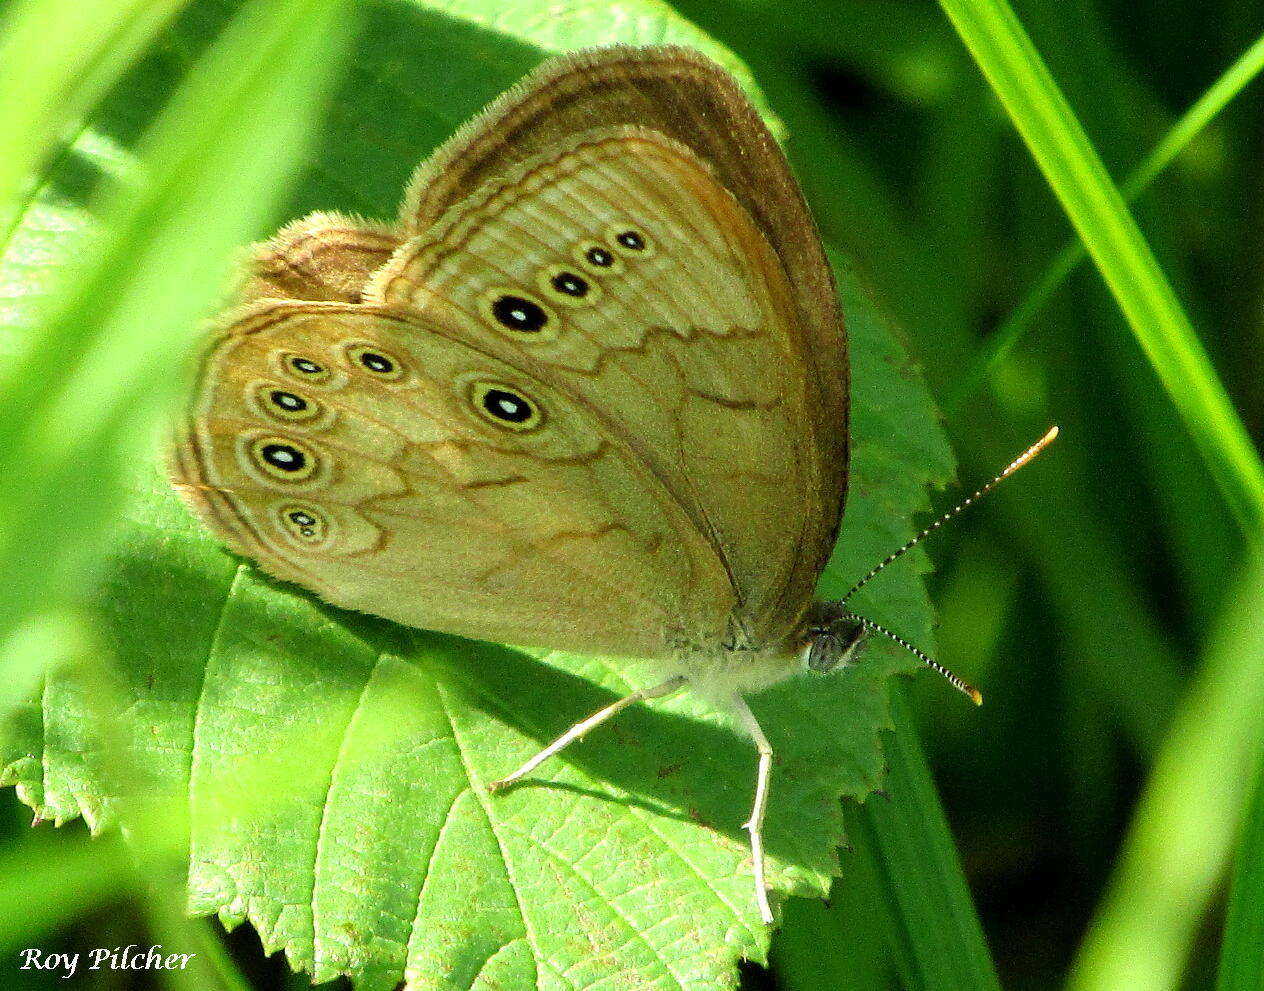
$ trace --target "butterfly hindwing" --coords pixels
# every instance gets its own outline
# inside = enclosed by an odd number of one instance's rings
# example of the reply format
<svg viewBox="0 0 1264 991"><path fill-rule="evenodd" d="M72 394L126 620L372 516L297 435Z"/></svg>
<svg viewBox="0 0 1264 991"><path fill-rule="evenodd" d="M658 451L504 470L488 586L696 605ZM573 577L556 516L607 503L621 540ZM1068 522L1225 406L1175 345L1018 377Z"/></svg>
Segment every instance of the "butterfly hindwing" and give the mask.
<svg viewBox="0 0 1264 991"><path fill-rule="evenodd" d="M226 327L210 351L173 468L176 485L214 529L273 574L308 587L332 603L414 625L477 638L597 652L664 656L663 632L693 618L725 614L729 589L712 551L641 462L588 411L517 366L476 349L418 318L348 304L273 302L256 306Z"/></svg>
<svg viewBox="0 0 1264 991"><path fill-rule="evenodd" d="M396 233L385 226L335 213L319 212L287 225L268 241L253 248L246 267L246 276L238 292L240 304L264 298L354 302L360 302L361 291L371 275L387 261L401 241Z"/></svg>

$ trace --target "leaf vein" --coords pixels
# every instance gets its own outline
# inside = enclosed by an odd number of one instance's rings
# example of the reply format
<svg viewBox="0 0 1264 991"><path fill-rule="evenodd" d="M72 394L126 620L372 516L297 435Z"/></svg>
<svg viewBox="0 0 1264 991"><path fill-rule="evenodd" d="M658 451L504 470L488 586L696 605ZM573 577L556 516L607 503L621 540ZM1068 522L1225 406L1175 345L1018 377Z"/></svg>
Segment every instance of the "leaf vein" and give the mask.
<svg viewBox="0 0 1264 991"><path fill-rule="evenodd" d="M488 804L488 799L480 789L481 784L469 761L450 709L443 685L436 678L436 696L452 734L456 749L472 791L483 813L496 844L522 922L524 936L530 948L536 971L535 983L538 983L540 968L545 964L537 938L528 919L504 842Z"/></svg>
<svg viewBox="0 0 1264 991"><path fill-rule="evenodd" d="M240 562L235 569L222 598L217 607L217 614L212 634L208 643L197 698L194 704L193 717L190 733L190 743L188 773L189 849L189 874L192 881L195 864L195 837L197 826L195 811L197 795L195 787L196 772L201 751L199 730L202 721L204 704L209 678L209 671L224 632L228 607L248 566L245 562Z"/></svg>
<svg viewBox="0 0 1264 991"><path fill-rule="evenodd" d="M368 671L362 688L355 705L343 728L338 752L331 767L324 799L321 804L321 818L318 826L316 842L313 852L312 869L311 919L314 963L320 963L320 937L318 919L317 896L320 885L322 855L325 849L326 833L333 790L338 779L339 771L348 752L352 726L364 705L375 675L385 655L379 651L372 666Z"/></svg>
<svg viewBox="0 0 1264 991"><path fill-rule="evenodd" d="M651 955L660 965L664 974L671 978L682 991L687 991L688 986L683 979L670 965L658 949L647 937L615 904L613 899L603 893L589 876L579 869L577 865L552 849L550 845L525 831L514 830L515 834L534 846L566 869L591 892L595 903L606 908L609 914L623 924L627 929L630 935L628 942L639 941L648 949Z"/></svg>

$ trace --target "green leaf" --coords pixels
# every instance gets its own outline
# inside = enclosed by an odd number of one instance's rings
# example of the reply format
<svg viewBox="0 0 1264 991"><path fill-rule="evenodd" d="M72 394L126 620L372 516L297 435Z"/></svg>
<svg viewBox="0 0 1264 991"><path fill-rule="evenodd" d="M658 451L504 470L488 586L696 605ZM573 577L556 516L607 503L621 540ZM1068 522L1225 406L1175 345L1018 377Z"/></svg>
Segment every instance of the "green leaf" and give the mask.
<svg viewBox="0 0 1264 991"><path fill-rule="evenodd" d="M1071 220L1173 402L1250 541L1264 543L1264 464L1236 413L1190 321L1100 159L1009 4L1002 0L940 0L941 5L991 84Z"/></svg>
<svg viewBox="0 0 1264 991"><path fill-rule="evenodd" d="M687 695L637 707L540 769L533 782L492 799L485 788L572 722L651 678L638 664L470 643L340 612L230 556L192 521L156 472L123 527L112 569L97 590L102 642L109 645L126 774L109 767L111 751L96 745L84 675L70 668L52 671L0 741L2 774L42 816L62 821L82 812L96 827L116 821L126 800L169 801L171 828L188 834L190 905L231 925L249 919L264 941L320 980L351 973L365 987L459 988L624 986L692 989L732 987L738 958L763 959L769 938L755 911L744 822L752 798L755 754L728 719ZM390 216L410 168L469 114L551 50L620 40L698 37L656 3L624 3L618 20L585 4L556 4L552 21L472 15L472 6L393 3L372 7L351 76L334 101L309 172L286 216L319 207ZM835 849L844 829L839 796L865 796L881 778L880 730L890 727L885 679L916 664L894 648L876 643L860 665L835 677L796 680L751 699L777 751L767 832L771 882L780 891L822 895L838 868ZM849 269L839 271L853 349L854 459L847 521L821 591L835 594L913 532L912 515L927 507L926 485L951 473L951 461L924 384ZM917 573L926 560L918 553L863 592L866 613L930 648L931 613ZM65 242L32 210L29 232L54 266ZM195 48L205 21L191 15L169 46ZM152 66L135 84L161 86L164 76ZM7 279L38 279L41 266L30 264ZM57 208L56 181L40 208ZM120 133L119 120L101 120L101 131Z"/></svg>

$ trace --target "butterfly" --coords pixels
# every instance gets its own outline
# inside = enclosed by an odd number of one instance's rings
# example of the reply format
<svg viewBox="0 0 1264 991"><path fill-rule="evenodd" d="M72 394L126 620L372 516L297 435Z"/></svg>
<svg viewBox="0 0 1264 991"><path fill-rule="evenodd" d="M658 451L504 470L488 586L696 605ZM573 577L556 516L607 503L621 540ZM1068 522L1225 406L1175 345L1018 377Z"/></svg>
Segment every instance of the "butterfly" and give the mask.
<svg viewBox="0 0 1264 991"><path fill-rule="evenodd" d="M847 494L849 373L845 324L820 238L784 155L749 100L721 67L694 51L675 47L615 47L555 57L492 104L419 167L390 226L320 212L286 227L251 256L237 306L212 333L170 460L174 485L205 523L233 550L335 605L463 637L656 662L663 679L588 717L499 783L503 789L625 706L687 687L733 712L757 747L758 772L749 830L758 910L771 923L761 842L773 751L743 696L806 669L822 674L852 662L871 630L907 643L839 603L817 603L813 591L838 535Z"/></svg>

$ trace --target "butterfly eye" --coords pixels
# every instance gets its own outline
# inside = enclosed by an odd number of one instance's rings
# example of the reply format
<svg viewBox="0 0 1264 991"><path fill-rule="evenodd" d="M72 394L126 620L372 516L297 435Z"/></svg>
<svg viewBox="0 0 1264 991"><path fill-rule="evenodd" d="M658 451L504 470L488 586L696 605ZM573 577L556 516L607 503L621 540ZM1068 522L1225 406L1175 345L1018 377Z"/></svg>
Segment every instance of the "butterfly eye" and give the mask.
<svg viewBox="0 0 1264 991"><path fill-rule="evenodd" d="M350 362L353 368L367 372L375 378L392 381L399 380L404 376L406 369L401 361L378 346L360 343L349 345L346 350Z"/></svg>
<svg viewBox="0 0 1264 991"><path fill-rule="evenodd" d="M592 279L564 266L557 266L541 270L538 280L541 290L549 299L567 306L578 306L589 305L601 298L602 293L601 286Z"/></svg>
<svg viewBox="0 0 1264 991"><path fill-rule="evenodd" d="M248 452L252 466L268 478L290 484L308 481L315 475L319 467L319 460L314 451L306 445L292 439L273 436L257 437L248 443Z"/></svg>
<svg viewBox="0 0 1264 991"><path fill-rule="evenodd" d="M323 382L328 380L331 374L329 369L320 363L308 357L301 355L287 355L284 360L284 366L288 372L299 379L314 382Z"/></svg>
<svg viewBox="0 0 1264 991"><path fill-rule="evenodd" d="M536 429L543 423L544 417L538 405L513 387L501 382L479 381L472 384L470 391L470 402L481 416L498 426L519 432L524 432Z"/></svg>
<svg viewBox="0 0 1264 991"><path fill-rule="evenodd" d="M314 545L325 542L329 535L329 526L323 514L311 507L304 505L293 504L282 507L278 512L278 519L283 530L303 544Z"/></svg>

